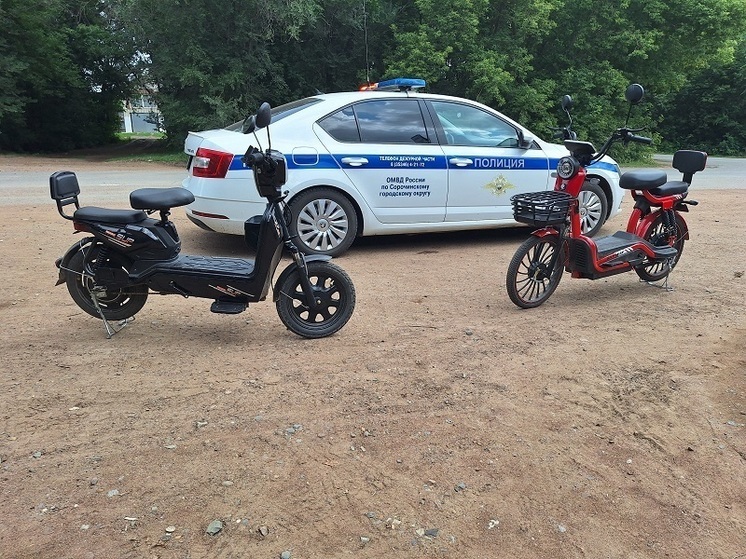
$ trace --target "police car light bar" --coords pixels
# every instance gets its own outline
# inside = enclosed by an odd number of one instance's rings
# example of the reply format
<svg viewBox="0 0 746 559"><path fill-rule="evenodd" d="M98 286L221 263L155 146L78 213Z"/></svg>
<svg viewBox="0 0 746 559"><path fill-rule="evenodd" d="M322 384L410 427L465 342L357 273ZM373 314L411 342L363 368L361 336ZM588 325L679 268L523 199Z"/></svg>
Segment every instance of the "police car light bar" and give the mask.
<svg viewBox="0 0 746 559"><path fill-rule="evenodd" d="M425 80L409 78L397 78L388 80L367 85L360 88L361 90L393 91L406 91L414 89L424 88L426 84Z"/></svg>

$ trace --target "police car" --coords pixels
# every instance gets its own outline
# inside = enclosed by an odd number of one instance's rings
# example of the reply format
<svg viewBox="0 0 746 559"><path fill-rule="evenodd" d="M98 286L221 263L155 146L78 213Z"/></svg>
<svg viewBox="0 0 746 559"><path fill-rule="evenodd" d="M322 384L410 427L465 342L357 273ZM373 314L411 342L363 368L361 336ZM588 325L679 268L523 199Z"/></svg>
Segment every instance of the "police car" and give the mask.
<svg viewBox="0 0 746 559"><path fill-rule="evenodd" d="M455 97L420 93L425 81L403 78L377 83L363 91L320 94L273 108L271 127L244 136L240 122L223 129L189 133L184 146L190 158L189 173L183 184L196 198L186 210L189 219L204 229L243 236L245 220L263 213L266 202L257 195L251 170L242 166L241 157L250 144L279 149L287 160L287 200L293 214L290 228L303 252L336 256L347 250L357 236L462 230L514 226L510 198L513 194L553 188L556 163L569 152L563 146L543 141L525 128L498 112L477 102ZM588 179L581 195L583 229L593 235L620 207L624 193L619 187L620 168L608 157L590 167Z"/></svg>

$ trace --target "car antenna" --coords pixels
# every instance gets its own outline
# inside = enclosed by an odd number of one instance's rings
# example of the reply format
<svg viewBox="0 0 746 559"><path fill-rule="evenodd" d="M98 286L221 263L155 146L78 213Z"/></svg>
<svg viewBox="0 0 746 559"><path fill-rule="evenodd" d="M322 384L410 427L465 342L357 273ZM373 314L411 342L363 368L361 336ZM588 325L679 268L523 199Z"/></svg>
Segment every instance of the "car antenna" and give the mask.
<svg viewBox="0 0 746 559"><path fill-rule="evenodd" d="M363 15L364 37L365 53L366 75L366 83L370 86L370 79L369 70L370 66L369 59L368 31L367 26L367 19L366 0L363 0Z"/></svg>

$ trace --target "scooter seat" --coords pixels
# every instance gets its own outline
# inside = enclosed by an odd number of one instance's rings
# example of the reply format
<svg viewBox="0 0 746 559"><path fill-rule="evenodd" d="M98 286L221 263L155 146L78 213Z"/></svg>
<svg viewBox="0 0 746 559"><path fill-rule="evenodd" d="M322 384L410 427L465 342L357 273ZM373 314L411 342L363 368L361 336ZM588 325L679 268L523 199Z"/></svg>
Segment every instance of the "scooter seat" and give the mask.
<svg viewBox="0 0 746 559"><path fill-rule="evenodd" d="M667 175L665 171L659 170L644 170L640 171L630 171L623 174L620 179L620 187L629 190L652 190L665 184L667 180Z"/></svg>
<svg viewBox="0 0 746 559"><path fill-rule="evenodd" d="M75 210L73 214L73 219L84 221L92 221L118 223L138 223L147 219L147 215L144 211L126 209L122 210L116 209L109 209L90 206L86 206Z"/></svg>
<svg viewBox="0 0 746 559"><path fill-rule="evenodd" d="M671 181L657 188L650 189L650 193L656 196L660 197L686 193L689 187L689 184L683 181Z"/></svg>
<svg viewBox="0 0 746 559"><path fill-rule="evenodd" d="M168 210L171 208L184 206L194 202L194 196L190 191L180 187L173 187L169 188L144 188L135 190L130 193L130 204L132 208L142 210Z"/></svg>

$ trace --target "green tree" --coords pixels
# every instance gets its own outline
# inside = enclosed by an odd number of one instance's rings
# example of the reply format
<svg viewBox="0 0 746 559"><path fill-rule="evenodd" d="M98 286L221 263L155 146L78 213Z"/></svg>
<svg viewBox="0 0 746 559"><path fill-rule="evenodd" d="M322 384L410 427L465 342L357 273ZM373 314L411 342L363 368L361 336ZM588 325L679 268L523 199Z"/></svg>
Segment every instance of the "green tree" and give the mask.
<svg viewBox="0 0 746 559"><path fill-rule="evenodd" d="M394 27L394 46L385 57L387 74L426 77L433 92L466 96L495 107L544 135L565 116L557 109L560 96L567 93L576 98L576 126L581 137L599 143L615 128L625 122L628 109L622 94L630 82L642 82L648 93L647 102L634 110L634 123L654 129L657 124L660 104L685 85L704 68L732 60L735 45L746 24L746 4L741 0L470 0L454 1L413 0L401 3L402 13ZM640 149L628 148L616 155L621 158L639 155Z"/></svg>
<svg viewBox="0 0 746 559"><path fill-rule="evenodd" d="M705 69L691 79L689 84L674 94L663 114L661 128L666 147L671 151L681 148L698 149L721 155L746 155L746 37L743 38L732 62L715 64Z"/></svg>
<svg viewBox="0 0 746 559"><path fill-rule="evenodd" d="M384 67L382 59L384 47L392 41L391 23L398 15L398 6L386 0L322 0L315 18L302 27L297 40L275 41L270 46L270 58L283 70L288 91L293 98L303 97L320 91L327 92L356 89L368 81L377 82Z"/></svg>
<svg viewBox="0 0 746 559"><path fill-rule="evenodd" d="M188 130L223 126L245 115L265 100L273 104L287 101L291 96L283 65L272 57L272 44L277 42L297 40L305 24L316 19L320 8L315 0L291 0L281 3L250 0L123 0L120 15L138 39L141 52L146 53L149 64L144 79L157 87L156 99L164 118L164 125L170 138L175 142L182 141ZM307 60L307 64L312 65L317 61Z"/></svg>
<svg viewBox="0 0 746 559"><path fill-rule="evenodd" d="M554 80L557 86L555 97L567 92L577 99L576 111L579 136L600 143L611 130L624 122L627 109L622 96L626 85L633 82L641 83L647 91L646 102L633 111L634 124L646 125L651 133L656 130L660 112L660 105L668 96L685 87L702 68L732 59L735 44L746 24L746 4L741 0L575 0L566 2L554 15L557 25L536 48L534 55L535 77ZM621 160L638 156L642 149L630 146L614 153Z"/></svg>
<svg viewBox="0 0 746 559"><path fill-rule="evenodd" d="M4 0L0 13L5 33L0 41L4 47L0 56L3 90L0 94L0 148L14 150L63 150L99 144L112 139L119 126L118 113L129 86L128 65L134 52L131 42L109 16L109 3L104 1L66 0Z"/></svg>

